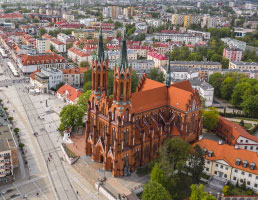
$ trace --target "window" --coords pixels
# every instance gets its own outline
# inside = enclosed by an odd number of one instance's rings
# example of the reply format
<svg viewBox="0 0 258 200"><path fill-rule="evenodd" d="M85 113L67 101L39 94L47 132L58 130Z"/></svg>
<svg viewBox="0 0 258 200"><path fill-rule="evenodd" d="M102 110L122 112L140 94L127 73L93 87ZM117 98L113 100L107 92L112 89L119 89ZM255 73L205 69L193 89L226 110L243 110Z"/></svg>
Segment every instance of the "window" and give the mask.
<svg viewBox="0 0 258 200"><path fill-rule="evenodd" d="M240 183L244 182L243 181L243 179L240 179Z"/></svg>
<svg viewBox="0 0 258 200"><path fill-rule="evenodd" d="M126 131L124 133L124 140L125 146L128 146L129 144L129 131L127 128Z"/></svg>
<svg viewBox="0 0 258 200"><path fill-rule="evenodd" d="M224 174L224 178L227 178L227 174Z"/></svg>
<svg viewBox="0 0 258 200"><path fill-rule="evenodd" d="M206 168L206 171L209 171L209 168Z"/></svg>
<svg viewBox="0 0 258 200"><path fill-rule="evenodd" d="M252 147L251 145L250 150L253 150L253 146Z"/></svg>
<svg viewBox="0 0 258 200"><path fill-rule="evenodd" d="M249 177L252 177L252 174L249 174Z"/></svg>
<svg viewBox="0 0 258 200"><path fill-rule="evenodd" d="M243 175L245 175L245 172L240 173Z"/></svg>
<svg viewBox="0 0 258 200"><path fill-rule="evenodd" d="M247 149L247 146L245 146L245 149Z"/></svg>
<svg viewBox="0 0 258 200"><path fill-rule="evenodd" d="M217 171L213 172L217 175Z"/></svg>
<svg viewBox="0 0 258 200"><path fill-rule="evenodd" d="M223 169L223 168L222 164L220 168Z"/></svg>
<svg viewBox="0 0 258 200"><path fill-rule="evenodd" d="M254 187L257 188L258 186L257 184L254 184Z"/></svg>
<svg viewBox="0 0 258 200"><path fill-rule="evenodd" d="M228 167L226 167L226 170L228 170Z"/></svg>
<svg viewBox="0 0 258 200"><path fill-rule="evenodd" d="M246 140L246 143L248 143L248 140Z"/></svg>
<svg viewBox="0 0 258 200"><path fill-rule="evenodd" d="M239 170L235 169L235 173L238 173L238 171Z"/></svg>
<svg viewBox="0 0 258 200"><path fill-rule="evenodd" d="M247 181L247 185L250 185L250 181Z"/></svg>
<svg viewBox="0 0 258 200"><path fill-rule="evenodd" d="M207 161L207 164L210 164L210 161Z"/></svg>
<svg viewBox="0 0 258 200"><path fill-rule="evenodd" d="M243 140L240 140L240 143L243 143Z"/></svg>
<svg viewBox="0 0 258 200"><path fill-rule="evenodd" d="M236 181L236 177L233 177L233 180Z"/></svg>
<svg viewBox="0 0 258 200"><path fill-rule="evenodd" d="M218 167L218 164L216 164L216 167Z"/></svg>

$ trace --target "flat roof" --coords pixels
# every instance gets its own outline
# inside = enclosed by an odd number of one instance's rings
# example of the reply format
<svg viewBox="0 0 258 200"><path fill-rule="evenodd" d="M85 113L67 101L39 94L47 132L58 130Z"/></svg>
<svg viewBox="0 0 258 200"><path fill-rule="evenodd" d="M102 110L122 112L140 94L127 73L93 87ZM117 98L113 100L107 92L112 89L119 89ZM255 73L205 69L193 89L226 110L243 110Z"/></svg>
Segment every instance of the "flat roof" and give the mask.
<svg viewBox="0 0 258 200"><path fill-rule="evenodd" d="M0 126L0 150L3 151L7 150L11 148L15 148L16 147L16 143L15 142L12 134L10 130L8 125L2 125L4 126Z"/></svg>

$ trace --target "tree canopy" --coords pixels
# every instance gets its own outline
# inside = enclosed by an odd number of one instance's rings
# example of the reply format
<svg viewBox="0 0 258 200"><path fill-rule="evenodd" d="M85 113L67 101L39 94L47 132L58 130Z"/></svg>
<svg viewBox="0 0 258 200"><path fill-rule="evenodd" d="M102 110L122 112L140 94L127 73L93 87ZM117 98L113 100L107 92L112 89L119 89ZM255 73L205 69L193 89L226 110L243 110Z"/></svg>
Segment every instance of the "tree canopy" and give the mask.
<svg viewBox="0 0 258 200"><path fill-rule="evenodd" d="M156 81L163 83L164 81L164 76L163 72L158 72L160 71L156 68L154 68L150 69L150 71L149 78Z"/></svg>
<svg viewBox="0 0 258 200"><path fill-rule="evenodd" d="M190 200L216 200L216 198L210 194L204 191L204 188L202 184L198 187L198 186L193 184L192 186L191 184L191 193Z"/></svg>
<svg viewBox="0 0 258 200"><path fill-rule="evenodd" d="M84 111L83 110L80 106L74 105L67 105L65 106L64 106L60 114L60 119L61 123L59 127L59 130L63 131L67 128L72 127L72 128L82 126L83 122Z"/></svg>
<svg viewBox="0 0 258 200"><path fill-rule="evenodd" d="M77 105L82 108L85 113L87 110L88 102L91 95L91 90L87 90L87 91L81 94L77 102Z"/></svg>
<svg viewBox="0 0 258 200"><path fill-rule="evenodd" d="M211 130L211 131L215 129L219 120L219 113L216 108L212 107L210 107L206 110L202 109L202 118L203 126L209 130Z"/></svg>
<svg viewBox="0 0 258 200"><path fill-rule="evenodd" d="M150 181L145 185L144 186L144 190L142 196L142 200L172 200L172 198L169 193L160 183L154 181Z"/></svg>
<svg viewBox="0 0 258 200"><path fill-rule="evenodd" d="M90 67L90 65L88 61L81 61L80 63L80 67L84 67L85 68Z"/></svg>

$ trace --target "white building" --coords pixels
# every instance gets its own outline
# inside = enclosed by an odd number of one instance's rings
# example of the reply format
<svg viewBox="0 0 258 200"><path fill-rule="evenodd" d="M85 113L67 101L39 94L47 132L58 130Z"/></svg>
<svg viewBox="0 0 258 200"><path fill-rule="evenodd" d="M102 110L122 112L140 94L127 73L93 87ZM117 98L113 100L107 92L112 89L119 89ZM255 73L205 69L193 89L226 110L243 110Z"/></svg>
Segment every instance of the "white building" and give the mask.
<svg viewBox="0 0 258 200"><path fill-rule="evenodd" d="M227 37L225 38L221 38L222 41L227 44L229 48L235 48L239 49L243 51L245 51L246 47L246 42L241 41Z"/></svg>
<svg viewBox="0 0 258 200"><path fill-rule="evenodd" d="M61 56L57 54L43 54L31 55L25 54L27 55L24 55L20 58L17 59L17 64L21 71L25 74L29 74L44 67L47 68L53 68L60 69L65 68L66 62L65 64L65 59Z"/></svg>
<svg viewBox="0 0 258 200"><path fill-rule="evenodd" d="M258 192L258 170L257 168L258 164L257 153L242 149L226 144L222 142L218 142L208 139L204 139L200 137L199 141L195 142L194 145L199 145L206 152L205 157L205 167L203 172L209 175L218 177L226 181L230 181L231 183L236 185L237 183L240 185L246 182L246 187Z"/></svg>
<svg viewBox="0 0 258 200"><path fill-rule="evenodd" d="M64 86L60 87L57 91L57 97L61 99L65 102L67 103L65 104L76 104L78 100L78 99L80 96L82 94L80 90L74 88L69 85L65 84Z"/></svg>
<svg viewBox="0 0 258 200"><path fill-rule="evenodd" d="M79 65L82 61L88 61L90 64L92 60L92 56L90 54L86 53L82 50L78 48L71 48L69 49L68 50L68 58L72 59L71 60Z"/></svg>
<svg viewBox="0 0 258 200"><path fill-rule="evenodd" d="M44 53L50 50L50 43L49 39L41 38L43 39L36 39L36 48L39 54L40 53Z"/></svg>
<svg viewBox="0 0 258 200"><path fill-rule="evenodd" d="M246 70L258 70L258 63L250 62L230 62L229 65L229 69L233 69Z"/></svg>
<svg viewBox="0 0 258 200"><path fill-rule="evenodd" d="M90 26L91 22L97 22L97 18L84 18L79 20L80 24L83 24L87 26Z"/></svg>
<svg viewBox="0 0 258 200"><path fill-rule="evenodd" d="M172 34L166 33L158 33L153 35L154 39L158 40L162 42L165 42L169 40L175 42L181 42L187 44L195 44L202 40L202 36L195 36L191 34L176 34L170 33Z"/></svg>
<svg viewBox="0 0 258 200"><path fill-rule="evenodd" d="M211 33L209 32L205 32L193 30L188 29L187 32L187 33L192 34L196 36L202 36L204 40L210 40L210 37Z"/></svg>
<svg viewBox="0 0 258 200"><path fill-rule="evenodd" d="M68 14L63 14L62 18L63 16L63 20L64 18L67 22L71 22L75 20L75 19L74 15Z"/></svg>
<svg viewBox="0 0 258 200"><path fill-rule="evenodd" d="M193 80L189 80L191 84L194 89L198 89L197 90L202 98L204 99L205 103L205 107L209 107L212 106L213 102L214 93L214 89L209 83L200 81L201 80L195 79L191 79Z"/></svg>
<svg viewBox="0 0 258 200"><path fill-rule="evenodd" d="M146 19L146 22L148 25L156 28L162 25L163 25L163 21L159 19Z"/></svg>

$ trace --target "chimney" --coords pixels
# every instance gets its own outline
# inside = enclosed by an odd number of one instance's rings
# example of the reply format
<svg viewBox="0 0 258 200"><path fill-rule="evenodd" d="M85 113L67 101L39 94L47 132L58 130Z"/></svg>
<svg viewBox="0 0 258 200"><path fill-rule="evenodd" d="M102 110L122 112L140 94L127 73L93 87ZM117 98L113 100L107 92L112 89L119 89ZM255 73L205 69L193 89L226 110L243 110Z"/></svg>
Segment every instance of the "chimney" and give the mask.
<svg viewBox="0 0 258 200"><path fill-rule="evenodd" d="M235 148L236 150L240 148L239 147L238 145L235 145ZM258 156L258 151L257 154Z"/></svg>
<svg viewBox="0 0 258 200"><path fill-rule="evenodd" d="M222 142L224 141L220 140L218 141L219 145L222 145L224 143Z"/></svg>

